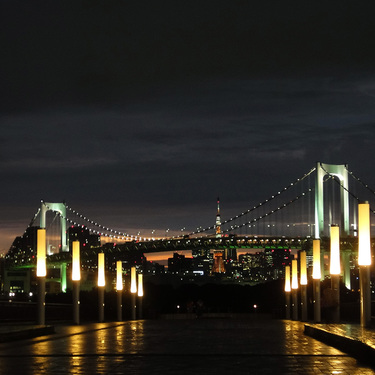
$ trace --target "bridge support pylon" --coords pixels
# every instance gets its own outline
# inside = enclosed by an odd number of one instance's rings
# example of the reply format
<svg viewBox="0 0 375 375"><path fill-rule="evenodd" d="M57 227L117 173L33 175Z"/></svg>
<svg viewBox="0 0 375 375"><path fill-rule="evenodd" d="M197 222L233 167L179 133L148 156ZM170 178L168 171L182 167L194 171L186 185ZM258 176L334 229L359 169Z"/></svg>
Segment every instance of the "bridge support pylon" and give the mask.
<svg viewBox="0 0 375 375"><path fill-rule="evenodd" d="M336 165L332 164L326 164L321 162L317 162L316 169L315 194L315 238L320 238L324 231L324 207L323 184L323 177L328 174L339 178L341 186L340 198L341 206L341 222L340 226L345 234L349 235L349 197L348 188L349 190L347 164Z"/></svg>
<svg viewBox="0 0 375 375"><path fill-rule="evenodd" d="M42 228L46 228L46 213L49 211L55 211L60 213L61 236L61 251L64 252L68 252L69 250L67 242L66 229L66 220L65 222L66 214L66 207L64 203L54 203L44 202L43 199L41 203L40 220L40 227Z"/></svg>

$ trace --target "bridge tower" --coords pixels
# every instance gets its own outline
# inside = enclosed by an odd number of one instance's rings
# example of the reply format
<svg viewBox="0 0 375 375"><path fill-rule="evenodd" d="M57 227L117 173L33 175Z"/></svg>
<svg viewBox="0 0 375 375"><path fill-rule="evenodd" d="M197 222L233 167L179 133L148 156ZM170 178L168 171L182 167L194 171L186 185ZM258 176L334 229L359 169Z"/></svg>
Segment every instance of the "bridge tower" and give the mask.
<svg viewBox="0 0 375 375"><path fill-rule="evenodd" d="M69 250L67 242L66 229L66 220L65 222L66 214L66 207L64 203L51 203L42 201L41 203L40 220L40 227L42 228L46 228L46 215L47 211L55 211L60 213L61 236L61 247L62 245L61 251L64 252L68 252Z"/></svg>
<svg viewBox="0 0 375 375"><path fill-rule="evenodd" d="M221 232L221 225L220 208L220 201L218 196L217 201L217 207L216 224L216 238L221 238L222 233Z"/></svg>
<svg viewBox="0 0 375 375"><path fill-rule="evenodd" d="M348 175L347 164L338 165L321 163L322 162L317 162L316 170L315 193L315 238L320 238L324 231L324 208L323 185L323 179L325 175L329 174L339 178L341 187L340 197L341 209L341 221L340 225L344 234L349 234L349 195L348 191L349 187L348 182Z"/></svg>

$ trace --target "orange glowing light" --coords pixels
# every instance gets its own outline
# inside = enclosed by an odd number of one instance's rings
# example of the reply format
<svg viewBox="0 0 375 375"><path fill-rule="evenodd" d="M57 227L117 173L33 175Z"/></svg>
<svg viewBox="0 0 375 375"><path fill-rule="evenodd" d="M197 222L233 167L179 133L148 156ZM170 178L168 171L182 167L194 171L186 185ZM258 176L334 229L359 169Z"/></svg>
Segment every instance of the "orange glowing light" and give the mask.
<svg viewBox="0 0 375 375"><path fill-rule="evenodd" d="M37 232L37 277L45 277L46 275L46 229L38 229Z"/></svg>
<svg viewBox="0 0 375 375"><path fill-rule="evenodd" d="M330 256L331 254L330 261L330 274L333 275L340 275L341 271L340 260L340 244L339 227L337 226L331 226L330 233Z"/></svg>
<svg viewBox="0 0 375 375"><path fill-rule="evenodd" d="M122 271L122 261L120 260L116 262L116 276L117 274L116 281L116 289L119 290L123 290L123 286Z"/></svg>
<svg viewBox="0 0 375 375"><path fill-rule="evenodd" d="M300 256L300 284L303 285L307 285L307 268L306 255L306 251L301 251Z"/></svg>
<svg viewBox="0 0 375 375"><path fill-rule="evenodd" d="M292 289L298 289L298 266L297 261L298 260L294 259L292 261Z"/></svg>
<svg viewBox="0 0 375 375"><path fill-rule="evenodd" d="M143 289L143 274L138 274L138 297L143 297L144 294Z"/></svg>
<svg viewBox="0 0 375 375"><path fill-rule="evenodd" d="M98 286L100 287L104 287L105 285L105 258L104 253L98 253Z"/></svg>
<svg viewBox="0 0 375 375"><path fill-rule="evenodd" d="M360 203L358 206L358 265L363 266L367 266L371 265L371 249L370 226L370 208L369 203Z"/></svg>
<svg viewBox="0 0 375 375"><path fill-rule="evenodd" d="M291 288L290 273L290 266L285 266L285 292L291 292Z"/></svg>
<svg viewBox="0 0 375 375"><path fill-rule="evenodd" d="M80 262L80 242L78 241L73 241L72 244L72 280L75 281L79 281L81 277Z"/></svg>
<svg viewBox="0 0 375 375"><path fill-rule="evenodd" d="M136 269L135 267L131 267L131 293L135 293L137 292L136 277Z"/></svg>
<svg viewBox="0 0 375 375"><path fill-rule="evenodd" d="M312 274L313 279L318 280L322 279L321 278L321 271L320 246L320 240L318 239L314 239L313 242L313 276Z"/></svg>

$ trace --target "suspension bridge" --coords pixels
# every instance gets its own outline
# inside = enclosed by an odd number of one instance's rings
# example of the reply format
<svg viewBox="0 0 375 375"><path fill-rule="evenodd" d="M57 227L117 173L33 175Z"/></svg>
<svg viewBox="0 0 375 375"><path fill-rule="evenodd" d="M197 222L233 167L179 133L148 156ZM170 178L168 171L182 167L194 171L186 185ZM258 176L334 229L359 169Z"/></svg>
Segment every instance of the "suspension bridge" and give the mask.
<svg viewBox="0 0 375 375"><path fill-rule="evenodd" d="M342 237L355 237L357 229L357 204L361 201L369 201L371 208L375 203L375 192L349 169L347 164L335 165L319 163L299 178L280 189L266 199L232 217L220 221L219 237L217 236L218 226L213 214L212 226L197 226L195 230L182 232L178 235L167 237L168 229L163 237L154 237L152 232L149 236L142 237L137 234L112 229L96 221L77 211L66 203L54 203L43 201L27 227L39 227L47 229L48 255L69 252L69 238L67 234L69 227L78 227L83 228L94 236L99 236L107 242L118 242L124 244L125 249L136 248L149 251L162 251L166 248L177 248L180 243L183 248L228 244L239 247L250 244L262 245L266 240L271 241L285 242L299 239L314 238L323 238L329 235L329 226L339 224ZM236 242L234 238L241 238Z"/></svg>
<svg viewBox="0 0 375 375"><path fill-rule="evenodd" d="M222 220L219 209L210 226L199 226L194 230L179 233L179 235L159 237L145 237L108 227L80 213L66 203L60 203L43 201L28 226L24 235L16 239L6 256L7 265L12 268L33 267L36 262L36 228L45 228L47 235L47 261L50 265L69 264L71 260L70 241L77 239L77 234L81 239L81 257L84 262L96 263L96 253L105 251L109 264L114 264L116 260L125 259L130 254L140 254L152 252L194 250L200 249L223 250L235 249L245 253L252 250L259 251L269 248L304 250L311 251L312 238L321 238L323 250L327 252L329 248L329 231L331 225L339 225L342 244L342 256L348 258L357 248L357 212L358 202L368 201L373 208L375 202L375 191L352 172L346 164L336 165L319 162L299 178L278 190L266 199L232 217ZM102 246L103 238L108 243ZM372 215L375 211L371 208Z"/></svg>

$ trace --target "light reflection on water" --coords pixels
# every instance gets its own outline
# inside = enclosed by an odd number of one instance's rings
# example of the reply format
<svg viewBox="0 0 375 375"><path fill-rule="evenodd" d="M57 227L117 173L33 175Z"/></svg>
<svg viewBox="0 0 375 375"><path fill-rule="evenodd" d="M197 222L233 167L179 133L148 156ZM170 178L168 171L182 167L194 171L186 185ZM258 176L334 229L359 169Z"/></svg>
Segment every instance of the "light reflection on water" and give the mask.
<svg viewBox="0 0 375 375"><path fill-rule="evenodd" d="M177 368L180 375L193 372L210 374L237 373L245 368L251 373L257 373L256 368L268 367L279 373L303 373L302 369L307 368L312 373L321 373L325 374L340 373L350 365L350 374L375 374L371 369L355 368L355 361L341 352L303 334L303 323L291 321L277 321L273 320L258 322L227 320L209 320L202 319L187 321L135 321L118 324L92 324L88 333L88 327L67 327L64 332L65 336L56 337L46 341L21 346L18 356L12 362L3 355L0 361L0 374L91 374L110 374L173 373ZM76 334L86 328L85 334Z"/></svg>

